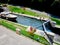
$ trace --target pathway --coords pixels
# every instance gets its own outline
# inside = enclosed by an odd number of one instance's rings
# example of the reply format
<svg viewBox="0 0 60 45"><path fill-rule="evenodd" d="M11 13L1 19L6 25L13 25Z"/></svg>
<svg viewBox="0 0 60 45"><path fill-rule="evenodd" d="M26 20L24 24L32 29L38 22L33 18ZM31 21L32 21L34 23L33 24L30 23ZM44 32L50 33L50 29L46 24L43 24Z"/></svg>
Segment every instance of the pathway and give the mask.
<svg viewBox="0 0 60 45"><path fill-rule="evenodd" d="M43 45L39 43L35 41L34 41L31 39L22 35L18 35L14 32L9 29L6 28L0 25L0 45Z"/></svg>

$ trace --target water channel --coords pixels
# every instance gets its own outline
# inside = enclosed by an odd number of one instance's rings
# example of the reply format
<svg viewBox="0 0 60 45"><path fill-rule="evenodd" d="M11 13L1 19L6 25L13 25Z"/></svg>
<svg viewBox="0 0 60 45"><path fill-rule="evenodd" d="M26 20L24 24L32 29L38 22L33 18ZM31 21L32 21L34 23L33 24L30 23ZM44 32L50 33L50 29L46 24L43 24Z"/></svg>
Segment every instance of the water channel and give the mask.
<svg viewBox="0 0 60 45"><path fill-rule="evenodd" d="M42 30L43 30L43 26L42 26L44 22L45 21L38 20L34 18L27 17L25 16L17 15L17 20L16 18L17 23L28 26L31 26L37 29ZM46 27L47 31L51 32L51 30L47 28Z"/></svg>

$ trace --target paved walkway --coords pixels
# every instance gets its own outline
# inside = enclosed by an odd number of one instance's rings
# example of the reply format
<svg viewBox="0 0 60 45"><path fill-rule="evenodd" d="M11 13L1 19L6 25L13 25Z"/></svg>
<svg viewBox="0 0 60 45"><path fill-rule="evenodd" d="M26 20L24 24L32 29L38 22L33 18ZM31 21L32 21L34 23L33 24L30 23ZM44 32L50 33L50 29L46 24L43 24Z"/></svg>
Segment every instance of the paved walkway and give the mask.
<svg viewBox="0 0 60 45"><path fill-rule="evenodd" d="M9 29L6 28L2 26L0 26L0 45L43 45L39 43L35 41L34 41L31 39L27 37L20 35L18 35L14 32Z"/></svg>

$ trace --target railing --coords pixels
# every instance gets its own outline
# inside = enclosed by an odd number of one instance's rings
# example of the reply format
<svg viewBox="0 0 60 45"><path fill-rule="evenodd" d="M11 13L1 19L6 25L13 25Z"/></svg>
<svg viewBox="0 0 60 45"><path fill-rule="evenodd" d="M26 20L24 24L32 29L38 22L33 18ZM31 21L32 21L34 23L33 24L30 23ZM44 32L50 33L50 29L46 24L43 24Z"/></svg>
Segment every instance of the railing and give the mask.
<svg viewBox="0 0 60 45"><path fill-rule="evenodd" d="M50 44L50 45L54 45L53 44L51 41L49 36L46 31L47 31L45 25L46 24L51 21L49 20L47 20L47 21L43 23L43 30L45 34L45 38L47 39Z"/></svg>

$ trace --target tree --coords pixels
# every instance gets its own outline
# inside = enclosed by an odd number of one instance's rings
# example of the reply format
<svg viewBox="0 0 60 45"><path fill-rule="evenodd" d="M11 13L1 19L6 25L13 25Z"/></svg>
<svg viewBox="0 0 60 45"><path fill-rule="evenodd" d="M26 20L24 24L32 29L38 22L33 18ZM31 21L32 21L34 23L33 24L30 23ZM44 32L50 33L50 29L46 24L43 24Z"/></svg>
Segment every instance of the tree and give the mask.
<svg viewBox="0 0 60 45"><path fill-rule="evenodd" d="M10 0L7 0L7 4L8 4Z"/></svg>
<svg viewBox="0 0 60 45"><path fill-rule="evenodd" d="M38 0L36 1L41 2L45 1L47 0ZM36 0L31 0L32 2Z"/></svg>
<svg viewBox="0 0 60 45"><path fill-rule="evenodd" d="M52 4L50 5L53 6L56 2L60 3L60 0L54 0Z"/></svg>

